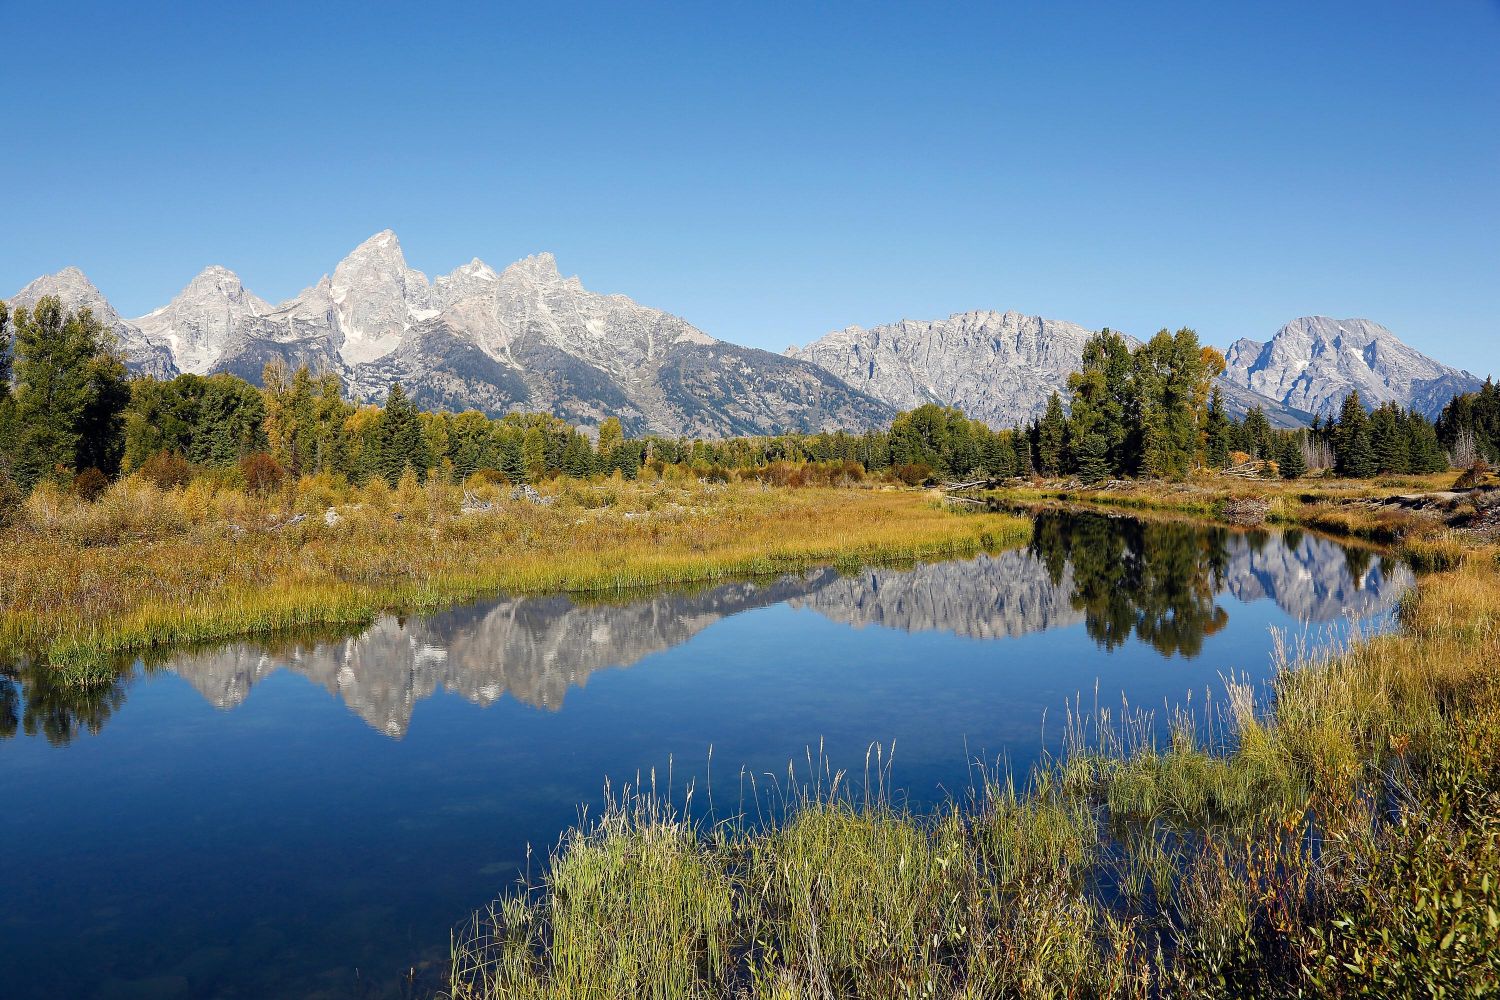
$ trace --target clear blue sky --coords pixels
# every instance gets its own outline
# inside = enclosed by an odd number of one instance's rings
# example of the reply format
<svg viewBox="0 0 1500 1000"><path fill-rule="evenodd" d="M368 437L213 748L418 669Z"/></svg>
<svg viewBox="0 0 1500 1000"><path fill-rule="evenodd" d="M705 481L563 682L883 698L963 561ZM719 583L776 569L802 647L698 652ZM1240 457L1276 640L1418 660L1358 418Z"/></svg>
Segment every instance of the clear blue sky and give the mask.
<svg viewBox="0 0 1500 1000"><path fill-rule="evenodd" d="M1187 324L1221 346L1242 335L1263 339L1295 315L1368 316L1442 361L1500 375L1500 9L1495 2L1193 3L816 5L708 4L635 10L637 5L191 4L60 4L4 3L0 92L9 141L0 157L0 294L68 264L81 265L126 316L161 305L207 263L225 264L271 301L294 295L375 230L395 228L413 266L440 273L477 255L496 265L548 248L591 289L624 292L727 339L777 350L843 326L1006 307L1139 334Z"/></svg>

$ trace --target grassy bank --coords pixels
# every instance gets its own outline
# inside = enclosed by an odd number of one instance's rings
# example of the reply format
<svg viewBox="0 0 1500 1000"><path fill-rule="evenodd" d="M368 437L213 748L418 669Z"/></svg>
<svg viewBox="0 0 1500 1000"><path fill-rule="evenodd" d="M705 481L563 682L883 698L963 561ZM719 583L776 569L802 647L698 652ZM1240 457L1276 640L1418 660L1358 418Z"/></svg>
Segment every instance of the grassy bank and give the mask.
<svg viewBox="0 0 1500 1000"><path fill-rule="evenodd" d="M948 557L1025 541L1030 527L1023 518L955 513L927 495L887 489L777 488L753 482L713 484L684 476L637 482L560 480L543 488L546 502L512 497L510 487L474 485L467 491L449 484L350 487L332 479L306 479L265 497L200 482L165 491L137 478L122 480L92 503L43 487L27 499L19 517L0 533L0 659L29 654L87 681L112 657L148 648L295 628L366 621L383 610L416 610L494 592L589 592L793 570L815 564Z"/></svg>
<svg viewBox="0 0 1500 1000"><path fill-rule="evenodd" d="M1112 483L1101 487L1060 484L1017 485L986 494L994 499L1022 504L1051 502L1112 507L1117 509L1184 513L1207 518L1234 520L1235 508L1256 507L1268 523L1302 526L1332 534L1385 543L1401 543L1440 535L1452 511L1427 516L1380 502L1399 494L1416 494L1450 490L1456 474L1448 472L1433 475L1354 480L1316 478L1288 481L1214 476L1203 480L1174 483L1147 480Z"/></svg>
<svg viewBox="0 0 1500 1000"><path fill-rule="evenodd" d="M1500 666L1500 548L1411 523L1403 534L1450 551L1444 570L1425 576L1403 607L1401 630L1281 666L1267 701L1237 687L1206 741L1185 721L1166 746L1148 740L1149 728L1107 716L1073 722L1069 751L1015 783L998 773L980 779L971 799L934 814L910 815L866 779L852 793L841 775L810 766L771 824L693 824L648 794L623 795L605 816L566 834L540 882L504 897L455 939L451 978L453 998L674 997L1082 997L1485 996L1500 991Z"/></svg>

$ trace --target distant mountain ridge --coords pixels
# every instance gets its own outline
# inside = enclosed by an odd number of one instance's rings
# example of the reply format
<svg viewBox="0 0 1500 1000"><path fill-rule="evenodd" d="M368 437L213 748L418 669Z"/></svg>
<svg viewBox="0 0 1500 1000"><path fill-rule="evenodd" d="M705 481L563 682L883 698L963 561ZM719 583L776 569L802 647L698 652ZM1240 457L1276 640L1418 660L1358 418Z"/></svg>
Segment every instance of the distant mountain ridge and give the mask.
<svg viewBox="0 0 1500 1000"><path fill-rule="evenodd" d="M1224 380L1287 405L1326 417L1335 415L1348 393L1357 390L1367 407L1393 402L1434 418L1456 394L1479 390L1484 381L1470 373L1439 363L1401 342L1389 329L1368 320L1304 316L1284 326L1266 343L1241 338L1227 350Z"/></svg>
<svg viewBox="0 0 1500 1000"><path fill-rule="evenodd" d="M1010 311L971 311L936 320L846 327L781 355L719 341L681 318L621 296L589 292L576 277L562 277L551 253L532 255L497 271L477 258L434 280L408 266L396 234L386 229L360 244L328 274L289 300L274 305L254 296L228 268L210 265L167 304L134 320L124 320L82 272L73 266L31 282L10 301L21 306L54 294L71 308L87 306L115 333L133 372L161 377L228 371L255 383L270 360L339 372L354 400L379 402L398 379L419 406L500 414L519 410L546 411L586 427L617 416L628 432L710 437L879 427L900 411L928 403L955 406L996 428L1014 427L1040 415L1053 391L1067 398L1067 377L1080 366L1083 346L1093 331L1073 323ZM1292 321L1263 343L1242 338L1226 351L1227 369L1217 383L1231 412L1240 416L1259 405L1275 427L1295 427L1335 411L1349 391L1358 389L1367 406L1392 401L1434 417L1454 394L1479 389L1482 380L1420 354L1374 322L1311 316Z"/></svg>
<svg viewBox="0 0 1500 1000"><path fill-rule="evenodd" d="M81 271L73 268L35 280L13 298L21 306L55 294L71 307L89 306L114 331L134 372L159 376L229 372L258 383L265 364L274 360L340 372L355 400L382 401L392 381L400 380L418 405L501 414L515 410L543 410L586 426L617 416L628 432L710 437L877 427L889 421L896 411L813 364L718 341L677 316L637 304L626 296L588 292L576 277L563 278L551 253L528 257L498 272L476 259L433 281L407 265L396 235L387 229L365 241L323 278L291 299L273 306L250 293L232 271L215 265L202 271L168 304L133 321L123 320Z"/></svg>
<svg viewBox="0 0 1500 1000"><path fill-rule="evenodd" d="M1019 425L1040 415L1053 391L1068 398L1067 377L1080 367L1083 345L1093 332L1076 324L1013 312L973 311L934 321L907 320L868 328L853 326L832 332L802 348L788 347L785 355L817 363L854 386L901 409L930 402L955 406L997 428ZM1284 326L1266 344L1242 338L1226 351L1226 370L1216 382L1229 411L1239 417L1259 405L1275 427L1296 427L1335 412L1349 392L1357 389L1368 407L1391 401L1434 417L1455 394L1478 390L1483 380L1438 362L1402 343L1391 331L1370 321L1303 317ZM1125 334L1133 348L1140 342Z"/></svg>

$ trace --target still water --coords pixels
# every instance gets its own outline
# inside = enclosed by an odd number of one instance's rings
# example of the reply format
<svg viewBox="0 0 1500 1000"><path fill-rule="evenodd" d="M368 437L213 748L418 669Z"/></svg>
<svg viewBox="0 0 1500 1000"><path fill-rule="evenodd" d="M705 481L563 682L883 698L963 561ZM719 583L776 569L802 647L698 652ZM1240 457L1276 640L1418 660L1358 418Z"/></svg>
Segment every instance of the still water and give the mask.
<svg viewBox="0 0 1500 1000"><path fill-rule="evenodd" d="M528 843L543 853L604 787L655 770L660 790L696 779L700 805L710 786L720 813L739 808L744 773L780 772L821 743L834 763L859 773L870 743L896 744L894 776L916 808L970 788L970 760L1003 757L1020 769L1060 743L1067 704L1155 707L1202 701L1227 674L1269 677L1273 627L1313 639L1384 624L1413 578L1407 567L1311 534L1248 532L1084 514L1041 514L1031 546L975 559L842 574L833 570L601 602L559 597L487 600L422 619L382 619L361 632L182 651L127 670L112 688L80 698L23 669L0 677L0 992L4 997L376 997L424 994L439 983L451 927L526 870Z"/></svg>

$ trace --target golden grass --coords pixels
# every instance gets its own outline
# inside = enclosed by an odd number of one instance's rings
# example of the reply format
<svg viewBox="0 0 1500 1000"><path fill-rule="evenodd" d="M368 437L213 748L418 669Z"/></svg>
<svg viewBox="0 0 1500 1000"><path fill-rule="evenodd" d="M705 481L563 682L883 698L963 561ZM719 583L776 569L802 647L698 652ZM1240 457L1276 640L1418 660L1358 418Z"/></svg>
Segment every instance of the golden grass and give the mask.
<svg viewBox="0 0 1500 1000"><path fill-rule="evenodd" d="M153 647L301 627L365 621L384 610L426 608L494 592L591 592L791 571L815 564L951 557L1026 541L1030 524L1020 517L953 512L931 496L896 489L772 489L756 483L706 484L680 477L636 483L560 481L546 488L551 505L511 499L509 488L473 485L470 494L494 506L488 512L464 513L464 490L448 484L348 487L328 479L307 479L268 499L198 483L165 492L137 479L122 480L91 505L45 488L32 495L19 522L0 535L0 655L29 654L83 674L115 655ZM330 507L337 512L337 524L324 521Z"/></svg>

